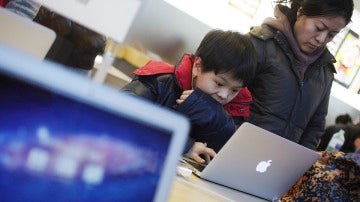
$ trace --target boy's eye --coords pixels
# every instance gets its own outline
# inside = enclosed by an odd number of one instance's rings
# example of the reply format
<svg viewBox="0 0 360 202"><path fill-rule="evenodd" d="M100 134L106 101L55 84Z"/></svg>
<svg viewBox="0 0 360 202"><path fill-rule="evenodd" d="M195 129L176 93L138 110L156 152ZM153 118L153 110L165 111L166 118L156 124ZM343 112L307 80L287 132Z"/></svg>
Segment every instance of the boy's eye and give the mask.
<svg viewBox="0 0 360 202"><path fill-rule="evenodd" d="M216 85L221 87L222 86L224 85L218 82L216 82Z"/></svg>
<svg viewBox="0 0 360 202"><path fill-rule="evenodd" d="M233 94L234 93L236 93L240 92L241 88L242 90L242 87L240 88L236 88L232 89Z"/></svg>

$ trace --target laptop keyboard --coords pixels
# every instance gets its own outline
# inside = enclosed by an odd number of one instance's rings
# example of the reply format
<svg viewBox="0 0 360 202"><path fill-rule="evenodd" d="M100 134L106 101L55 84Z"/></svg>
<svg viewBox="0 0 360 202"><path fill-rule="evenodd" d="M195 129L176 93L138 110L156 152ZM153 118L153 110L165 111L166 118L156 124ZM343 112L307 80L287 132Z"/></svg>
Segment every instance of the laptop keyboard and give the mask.
<svg viewBox="0 0 360 202"><path fill-rule="evenodd" d="M201 172L206 166L208 164L200 163L199 163L192 159L186 157L182 157L180 161L183 163L184 163L191 166Z"/></svg>

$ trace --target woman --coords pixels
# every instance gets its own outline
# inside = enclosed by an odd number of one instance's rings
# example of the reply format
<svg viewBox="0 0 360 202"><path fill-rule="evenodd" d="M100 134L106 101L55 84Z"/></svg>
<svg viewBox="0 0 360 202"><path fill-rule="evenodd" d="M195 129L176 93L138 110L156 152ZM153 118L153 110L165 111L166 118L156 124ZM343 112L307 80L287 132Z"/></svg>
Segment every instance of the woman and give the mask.
<svg viewBox="0 0 360 202"><path fill-rule="evenodd" d="M250 117L246 120L252 123L306 147L315 150L321 136L324 132L325 120L328 110L328 105L331 87L335 71L333 64L336 61L325 46L350 22L353 11L354 5L352 0L279 0L274 10L275 18L266 18L261 26L253 27L249 34L256 49L259 61L256 68L255 77L252 83L248 86L253 96L253 102ZM282 4L291 5L289 7Z"/></svg>

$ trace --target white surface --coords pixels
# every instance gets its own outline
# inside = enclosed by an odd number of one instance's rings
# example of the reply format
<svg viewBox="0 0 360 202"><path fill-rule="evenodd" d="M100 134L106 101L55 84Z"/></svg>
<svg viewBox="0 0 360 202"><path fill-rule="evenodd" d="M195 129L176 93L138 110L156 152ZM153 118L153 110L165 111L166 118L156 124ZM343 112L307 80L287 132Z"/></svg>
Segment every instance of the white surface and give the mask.
<svg viewBox="0 0 360 202"><path fill-rule="evenodd" d="M210 195L214 195L224 200L221 201L225 201L248 202L261 202L268 201L248 194L243 192L238 191L224 186L207 181L196 177L182 178L184 177L176 177L176 181L177 180L195 188L195 189L199 189L210 194Z"/></svg>
<svg viewBox="0 0 360 202"><path fill-rule="evenodd" d="M341 100L345 103L359 111L360 111L360 94L356 94L356 93L346 88L335 81L332 83L331 95ZM329 112L331 109L332 108L329 108ZM359 74L360 76L360 73L358 73ZM345 113L347 112L342 112Z"/></svg>
<svg viewBox="0 0 360 202"><path fill-rule="evenodd" d="M122 43L137 12L141 4L140 0L68 0L55 1L53 0L33 0L36 2L58 13L83 25L88 28L93 30L99 33L109 37L117 42Z"/></svg>
<svg viewBox="0 0 360 202"><path fill-rule="evenodd" d="M254 15L253 18L240 10L233 7L229 5L228 1L220 0L211 1L205 0L164 0L168 3L181 10L189 15L213 28L218 28L226 30L236 30L242 33L247 33L251 26L257 25L266 17L273 16L273 8L270 0L265 1L261 1L256 9L250 7L246 10L252 11ZM242 4L243 8L249 5Z"/></svg>

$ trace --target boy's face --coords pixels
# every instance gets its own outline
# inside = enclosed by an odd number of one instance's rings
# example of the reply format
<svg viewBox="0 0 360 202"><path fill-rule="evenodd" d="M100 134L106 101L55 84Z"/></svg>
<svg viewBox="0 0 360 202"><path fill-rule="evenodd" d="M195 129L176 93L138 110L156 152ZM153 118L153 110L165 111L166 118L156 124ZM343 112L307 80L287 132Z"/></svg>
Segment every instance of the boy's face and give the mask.
<svg viewBox="0 0 360 202"><path fill-rule="evenodd" d="M230 102L239 92L243 87L243 82L235 79L232 77L231 73L220 73L216 75L214 71L206 72L201 72L201 59L196 56L192 72L194 77L194 87L201 89L204 92L210 95L221 104L224 105Z"/></svg>

